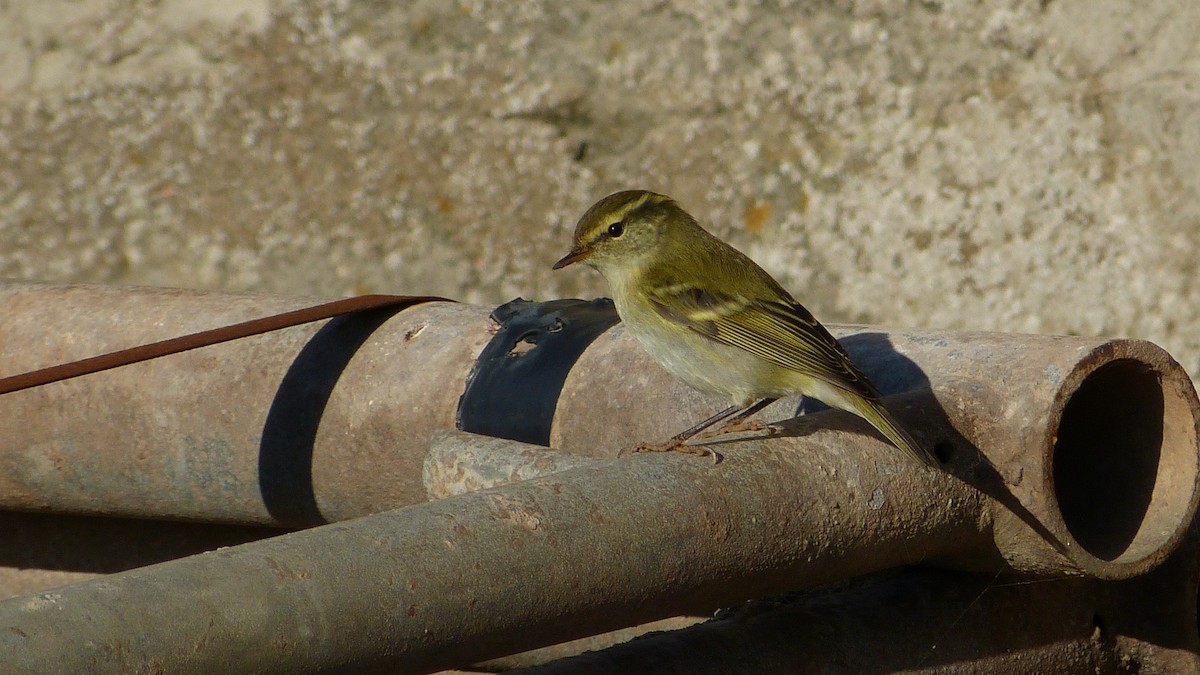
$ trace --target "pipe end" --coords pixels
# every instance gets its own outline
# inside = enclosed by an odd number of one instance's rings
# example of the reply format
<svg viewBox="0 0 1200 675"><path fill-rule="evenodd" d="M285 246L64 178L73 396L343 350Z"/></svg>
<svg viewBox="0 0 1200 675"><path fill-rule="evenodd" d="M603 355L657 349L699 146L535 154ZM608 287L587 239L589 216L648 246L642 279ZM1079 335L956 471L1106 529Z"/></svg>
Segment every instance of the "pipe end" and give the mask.
<svg viewBox="0 0 1200 675"><path fill-rule="evenodd" d="M1051 463L1048 489L1055 498L1067 538L1068 555L1085 573L1103 578L1126 578L1146 572L1167 557L1183 537L1200 500L1198 481L1200 474L1200 407L1194 386L1182 367L1160 348L1148 342L1121 340L1104 343L1085 356L1061 387L1056 403L1058 426L1047 442Z"/></svg>

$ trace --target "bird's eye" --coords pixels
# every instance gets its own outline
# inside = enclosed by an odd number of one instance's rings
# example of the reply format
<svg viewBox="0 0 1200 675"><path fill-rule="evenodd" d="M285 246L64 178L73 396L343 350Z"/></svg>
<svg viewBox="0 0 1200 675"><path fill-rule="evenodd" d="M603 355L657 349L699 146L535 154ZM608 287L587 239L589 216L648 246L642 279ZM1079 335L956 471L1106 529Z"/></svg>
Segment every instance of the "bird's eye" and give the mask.
<svg viewBox="0 0 1200 675"><path fill-rule="evenodd" d="M611 224L608 228L608 232L609 236L613 238L617 238L621 236L624 231L624 225L620 222Z"/></svg>

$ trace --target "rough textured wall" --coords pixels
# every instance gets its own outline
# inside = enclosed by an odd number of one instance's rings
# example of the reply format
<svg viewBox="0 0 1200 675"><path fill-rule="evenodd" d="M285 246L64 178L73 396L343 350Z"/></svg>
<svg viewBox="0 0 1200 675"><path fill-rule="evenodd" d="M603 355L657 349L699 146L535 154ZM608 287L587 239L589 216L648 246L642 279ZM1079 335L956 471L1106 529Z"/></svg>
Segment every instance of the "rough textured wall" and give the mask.
<svg viewBox="0 0 1200 675"><path fill-rule="evenodd" d="M918 326L1137 336L1160 342L1200 374L1200 286L1193 279L1200 242L1200 7L1186 0L1131 3L1119 0L664 2L405 2L50 0L0 4L0 276L304 293L431 292L479 302L605 292L599 276L581 269L552 273L548 265L565 252L574 221L592 201L615 189L642 186L672 194L711 228L757 258L824 319Z"/></svg>

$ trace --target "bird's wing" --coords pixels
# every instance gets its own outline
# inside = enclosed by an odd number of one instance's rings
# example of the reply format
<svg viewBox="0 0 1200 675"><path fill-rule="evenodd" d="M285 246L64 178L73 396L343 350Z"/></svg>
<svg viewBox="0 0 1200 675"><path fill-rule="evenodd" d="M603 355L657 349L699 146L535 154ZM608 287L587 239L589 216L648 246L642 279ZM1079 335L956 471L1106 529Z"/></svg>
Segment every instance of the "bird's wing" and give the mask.
<svg viewBox="0 0 1200 675"><path fill-rule="evenodd" d="M710 290L687 284L667 284L653 289L649 294L650 304L660 316L716 341L739 348L782 367L812 376L845 390L873 399L878 397L876 390L853 364L845 350L808 310L798 303L765 300Z"/></svg>

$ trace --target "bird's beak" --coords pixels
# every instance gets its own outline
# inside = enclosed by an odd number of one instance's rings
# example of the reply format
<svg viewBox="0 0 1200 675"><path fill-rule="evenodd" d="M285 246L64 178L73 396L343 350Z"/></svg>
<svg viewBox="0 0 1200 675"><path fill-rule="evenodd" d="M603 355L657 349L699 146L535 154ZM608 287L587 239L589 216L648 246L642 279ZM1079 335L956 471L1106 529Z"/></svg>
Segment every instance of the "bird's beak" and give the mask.
<svg viewBox="0 0 1200 675"><path fill-rule="evenodd" d="M574 248L565 256L554 264L552 269L557 270L572 264L583 260L587 258L592 254L592 250L587 248Z"/></svg>

